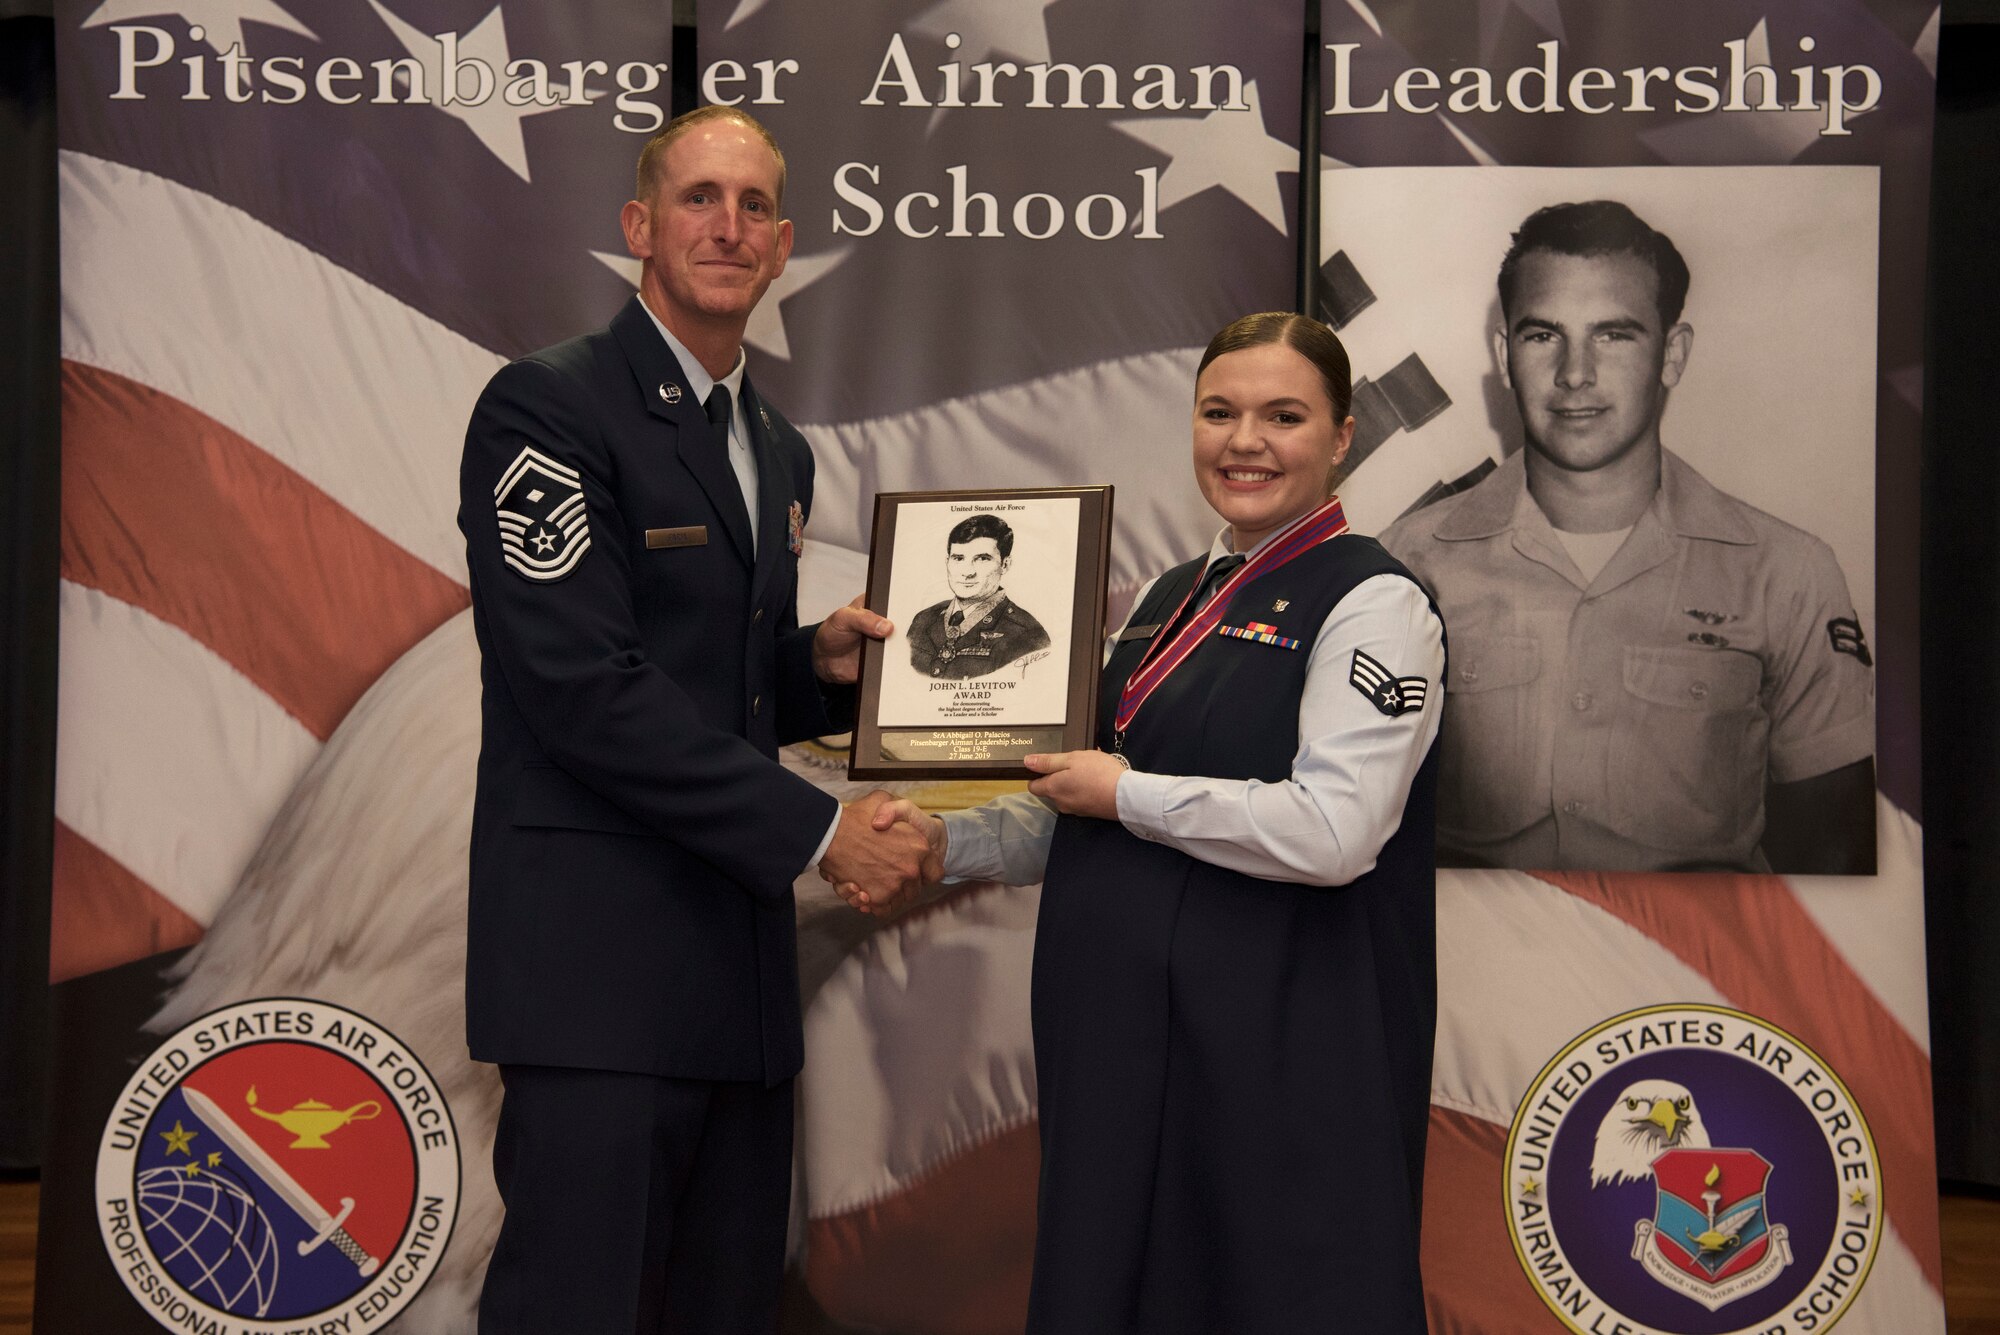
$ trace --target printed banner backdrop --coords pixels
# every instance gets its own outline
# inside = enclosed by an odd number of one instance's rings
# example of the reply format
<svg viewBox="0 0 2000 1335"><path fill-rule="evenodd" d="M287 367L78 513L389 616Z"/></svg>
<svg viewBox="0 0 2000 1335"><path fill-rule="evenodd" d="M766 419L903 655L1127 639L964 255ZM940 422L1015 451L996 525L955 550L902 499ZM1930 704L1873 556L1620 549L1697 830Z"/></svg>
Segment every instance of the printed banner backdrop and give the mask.
<svg viewBox="0 0 2000 1335"><path fill-rule="evenodd" d="M739 0L701 9L705 98L741 99L772 128L793 162L786 207L801 235L762 334L751 328L759 384L809 436L819 467L812 536L830 547L865 550L873 492L1108 483L1116 486L1110 600L1116 618L1145 579L1207 547L1217 522L1194 489L1188 460L1194 362L1211 335L1239 314L1291 305L1295 276L1303 10L1294 7L910 0L846 11L837 25L812 6ZM977 889L865 938L809 997L800 1125L805 1272L813 1295L834 1318L869 1328L912 1333L1019 1330L1025 1310L1038 1156L1027 990L1038 887ZM782 101L760 102L768 70Z"/></svg>
<svg viewBox="0 0 2000 1335"><path fill-rule="evenodd" d="M761 0L720 0L702 8L703 98L743 105L768 123L794 162L785 207L800 229L798 248L748 334L767 391L813 441L825 501L815 502L814 538L858 552L868 547L869 497L878 491L1106 482L1116 485L1112 602L1120 608L1144 579L1204 548L1215 526L1186 469L1194 359L1216 330L1246 311L1289 306L1294 288L1302 14L1210 12L1202 6L898 0L830 23L809 8Z"/></svg>
<svg viewBox="0 0 2000 1335"><path fill-rule="evenodd" d="M1512 232L1535 208L1564 201L1616 199L1673 239L1689 265L1692 352L1663 419L1664 444L1718 488L1826 544L1851 596L1852 635L1873 650L1876 797L1873 877L1448 870L1440 874L1440 1003L1424 1253L1433 1332L1556 1331L1942 1331L1943 1324L1931 1122L1917 762L1916 496L1929 140L1938 10L1922 2L1624 7L1518 0L1416 5L1323 0L1321 304L1377 390L1361 394L1361 458L1341 490L1359 529L1380 531L1408 511L1475 486L1523 446L1519 412L1494 356L1498 270ZM1455 666L1497 663L1473 619L1453 625ZM1716 608L1716 625L1688 623L1689 642L1726 650L1735 608ZM1816 833L1830 842L1852 832L1822 811Z"/></svg>
<svg viewBox="0 0 2000 1335"><path fill-rule="evenodd" d="M64 1335L347 1313L356 1327L464 1332L499 1216L487 1160L498 1080L464 1058L459 990L477 679L451 485L471 399L503 360L604 321L633 290L616 220L640 137L665 115L670 34L657 7L603 3L552 11L480 0L193 0L176 8L96 0L61 5L65 468L55 945L62 1107L46 1173L41 1329ZM1322 15L1323 309L1354 349L1366 446L1341 486L1358 528L1371 532L1519 443L1485 343L1505 233L1541 201L1622 197L1680 243L1695 271L1695 356L1667 418L1668 443L1720 486L1829 544L1875 658L1878 873L1861 878L1447 872L1440 880L1441 1011L1425 1257L1437 1332L1941 1330L1916 820L1916 466L1933 10L1899 1L1657 8L1501 0L1375 6L1328 0ZM1187 404L1197 350L1230 317L1292 301L1301 24L1217 6L907 0L829 19L789 0L715 0L702 15L703 100L743 100L786 145L799 248L747 335L758 385L809 434L820 466L801 613L817 615L860 588L873 491L1114 482L1113 614L1147 576L1205 546L1214 524L1186 476ZM838 1321L903 1333L1018 1330L1032 1235L1036 1153L1026 994L1036 888L976 887L879 929L801 879L800 934L808 1029L793 1247L812 1300ZM786 762L843 795L839 755L802 746ZM238 1208L269 1223L222 1246L201 1228ZM354 1171L402 1135L411 1172ZM974 785L929 785L915 794L934 807L978 801ZM271 1254L328 1239L290 1270Z"/></svg>
<svg viewBox="0 0 2000 1335"><path fill-rule="evenodd" d="M475 393L504 360L608 320L637 278L615 222L640 142L666 115L670 33L657 6L600 3L554 11L480 0L202 0L173 7L95 0L60 6L65 477L55 945L62 1108L46 1172L39 1330L98 1334L176 1328L282 1329L314 1321L465 1332L499 1216L487 1159L499 1081L464 1057L460 979L478 678L452 484ZM1193 363L1213 330L1243 311L1288 306L1295 283L1301 14L1245 20L1198 5L893 4L831 24L818 8L744 0L703 14L704 101L744 99L786 146L798 249L746 336L759 387L808 432L820 464L800 612L817 616L860 589L873 491L1105 481L1117 485L1114 613L1144 578L1206 546L1214 525L1186 473ZM880 930L801 878L801 963L817 1077L803 1085L795 1252L812 1299L836 1319L909 1332L1013 1330L1024 1311L1036 1166L1026 999L1036 888L976 887ZM840 755L800 746L785 761L843 796ZM934 784L915 793L933 807L973 803L983 789ZM400 1142L417 1167L398 1176L369 1166Z"/></svg>
<svg viewBox="0 0 2000 1335"><path fill-rule="evenodd" d="M465 1330L497 1219L488 1155L498 1078L465 1058L462 1006L464 896L478 689L455 499L458 458L473 397L505 360L607 320L631 289L598 255L624 252L616 220L642 136L667 119L671 31L658 7L212 0L178 3L59 4L64 419L59 750L52 962L59 1016L58 1106L45 1181L37 1329L55 1332L299 1328L377 1328L403 1311L405 1330ZM389 1173L384 1145L417 1166Z"/></svg>

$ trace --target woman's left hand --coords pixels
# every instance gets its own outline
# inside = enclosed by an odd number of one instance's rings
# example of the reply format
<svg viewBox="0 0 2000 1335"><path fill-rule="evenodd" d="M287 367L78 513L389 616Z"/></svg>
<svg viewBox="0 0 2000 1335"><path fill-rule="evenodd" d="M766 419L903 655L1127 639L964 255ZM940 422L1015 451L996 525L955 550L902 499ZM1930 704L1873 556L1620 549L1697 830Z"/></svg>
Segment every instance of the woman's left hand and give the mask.
<svg viewBox="0 0 2000 1335"><path fill-rule="evenodd" d="M1043 776L1032 781L1028 791L1048 801L1061 813L1113 820L1118 819L1116 792L1118 778L1130 768L1123 760L1098 750L1082 750L1064 753L1028 755L1024 762L1028 768Z"/></svg>

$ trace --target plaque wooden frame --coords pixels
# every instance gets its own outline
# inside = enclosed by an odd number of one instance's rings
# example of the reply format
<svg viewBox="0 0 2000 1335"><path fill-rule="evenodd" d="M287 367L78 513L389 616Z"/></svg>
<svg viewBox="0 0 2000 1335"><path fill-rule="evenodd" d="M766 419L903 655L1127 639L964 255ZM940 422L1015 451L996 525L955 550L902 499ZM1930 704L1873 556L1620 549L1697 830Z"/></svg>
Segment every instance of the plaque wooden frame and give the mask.
<svg viewBox="0 0 2000 1335"><path fill-rule="evenodd" d="M898 526L908 506L995 507L1058 498L1078 500L1076 548L1070 563L1065 700L1059 722L882 726L886 690L892 699L903 687L884 681L887 655L908 650L905 624L888 644L868 640L862 646L858 714L848 768L849 777L856 780L1021 779L1033 777L1021 762L1027 754L1091 748L1096 729L1111 533L1113 489L1109 484L1078 487L881 493L876 496L865 605L886 614L890 606Z"/></svg>

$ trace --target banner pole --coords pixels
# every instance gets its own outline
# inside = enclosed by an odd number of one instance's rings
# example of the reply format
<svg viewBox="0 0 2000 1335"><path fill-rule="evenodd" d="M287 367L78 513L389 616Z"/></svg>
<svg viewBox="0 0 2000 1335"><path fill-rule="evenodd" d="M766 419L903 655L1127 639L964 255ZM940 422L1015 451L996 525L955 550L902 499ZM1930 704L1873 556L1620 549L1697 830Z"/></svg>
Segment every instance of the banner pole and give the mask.
<svg viewBox="0 0 2000 1335"><path fill-rule="evenodd" d="M1318 0L1304 0L1304 38L1301 76L1297 253L1297 311L1310 316L1317 308L1317 283L1319 268L1320 194L1318 169L1320 116L1319 60L1320 18Z"/></svg>

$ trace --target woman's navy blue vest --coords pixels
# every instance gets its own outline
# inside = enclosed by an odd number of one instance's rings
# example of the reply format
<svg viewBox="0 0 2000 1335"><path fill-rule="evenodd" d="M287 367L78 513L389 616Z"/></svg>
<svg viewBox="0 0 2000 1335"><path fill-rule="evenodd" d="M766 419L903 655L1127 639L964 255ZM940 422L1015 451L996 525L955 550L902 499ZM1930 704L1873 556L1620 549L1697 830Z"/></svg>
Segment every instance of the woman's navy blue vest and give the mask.
<svg viewBox="0 0 2000 1335"><path fill-rule="evenodd" d="M1436 746L1414 780L1402 821L1369 873L1342 887L1276 883L1216 867L1135 835L1115 821L1065 817L1059 824L1044 885L1034 965L1033 1015L1044 1151L1041 1211L1029 1329L1036 1332L1423 1332L1418 1235L1435 1010L1434 807ZM1298 748L1298 712L1313 644L1330 610L1365 578L1409 574L1372 540L1344 534L1237 588L1222 625L1271 624L1298 649L1212 633L1155 691L1120 739L1111 730L1119 692L1152 641L1122 642L1104 672L1098 744L1148 773L1284 781ZM1130 620L1134 627L1167 621L1203 568L1197 560L1164 575Z"/></svg>

